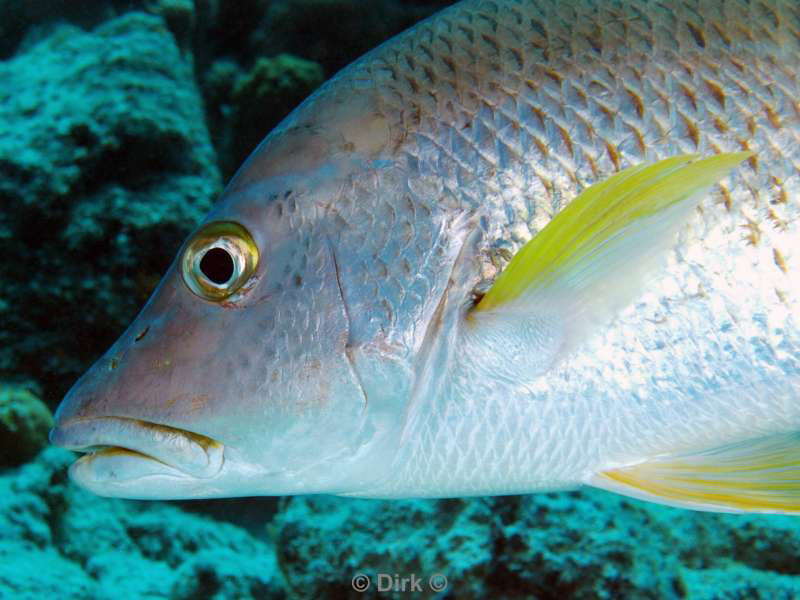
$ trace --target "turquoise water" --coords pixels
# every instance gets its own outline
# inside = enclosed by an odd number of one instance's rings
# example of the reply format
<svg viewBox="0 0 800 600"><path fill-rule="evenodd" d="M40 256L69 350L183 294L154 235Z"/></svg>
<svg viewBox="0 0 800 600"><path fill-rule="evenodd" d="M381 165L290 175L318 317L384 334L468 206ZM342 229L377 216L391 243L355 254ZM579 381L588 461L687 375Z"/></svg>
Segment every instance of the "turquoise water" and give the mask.
<svg viewBox="0 0 800 600"><path fill-rule="evenodd" d="M268 498L188 502L143 502L101 499L70 485L65 473L72 454L46 445L50 415L69 386L123 331L168 266L183 238L205 214L232 173L262 136L321 82L364 51L449 2L385 0L99 1L0 1L0 367L0 598L340 598L380 597L517 598L800 598L800 520L778 516L735 516L676 510L591 490L517 497L387 502L318 497Z"/></svg>

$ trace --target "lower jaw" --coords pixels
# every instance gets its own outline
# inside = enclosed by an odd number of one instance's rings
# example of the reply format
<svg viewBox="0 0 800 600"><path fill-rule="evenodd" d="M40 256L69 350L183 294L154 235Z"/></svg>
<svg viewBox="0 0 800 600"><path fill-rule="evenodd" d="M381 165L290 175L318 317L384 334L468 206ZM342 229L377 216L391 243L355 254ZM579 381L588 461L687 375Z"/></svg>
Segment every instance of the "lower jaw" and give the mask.
<svg viewBox="0 0 800 600"><path fill-rule="evenodd" d="M175 468L149 456L123 448L109 447L97 451L84 454L71 466L71 471L87 476L91 476L92 480L99 482L108 481L127 481L155 475L170 476L185 479L188 475Z"/></svg>
<svg viewBox="0 0 800 600"><path fill-rule="evenodd" d="M83 455L70 466L69 473L70 479L80 487L101 496L133 499L156 500L200 498L219 496L216 478L197 478L148 456L125 449L112 447Z"/></svg>

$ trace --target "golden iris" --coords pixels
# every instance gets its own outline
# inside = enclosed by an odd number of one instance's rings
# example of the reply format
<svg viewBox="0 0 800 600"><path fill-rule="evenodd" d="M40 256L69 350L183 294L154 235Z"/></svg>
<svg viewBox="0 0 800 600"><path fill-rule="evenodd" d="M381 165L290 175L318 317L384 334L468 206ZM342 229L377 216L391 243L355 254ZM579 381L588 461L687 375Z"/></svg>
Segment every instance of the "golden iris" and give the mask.
<svg viewBox="0 0 800 600"><path fill-rule="evenodd" d="M230 221L217 221L206 224L191 237L187 243L181 261L183 280L191 291L202 298L212 301L221 301L233 295L254 273L258 263L259 254L258 249L250 233L240 224Z"/></svg>

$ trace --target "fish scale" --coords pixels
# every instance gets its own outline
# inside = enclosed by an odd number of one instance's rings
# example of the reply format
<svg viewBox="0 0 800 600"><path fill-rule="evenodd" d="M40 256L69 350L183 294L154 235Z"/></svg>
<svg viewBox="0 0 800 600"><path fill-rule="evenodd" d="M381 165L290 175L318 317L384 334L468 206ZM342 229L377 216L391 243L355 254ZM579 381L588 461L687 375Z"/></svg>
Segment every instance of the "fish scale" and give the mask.
<svg viewBox="0 0 800 600"><path fill-rule="evenodd" d="M791 143L798 138L798 77L782 65L798 59L798 9L787 2L749 6L736 3L676 3L673 13L663 10L648 18L649 3L624 3L597 13L595 3L571 3L567 20L559 3L510 2L501 4L467 2L403 35L395 44L367 59L349 77L372 80L388 115L402 134L397 150L429 161L452 176L451 189L474 186L462 194L463 200L483 205L497 202L499 189L508 190L507 173L521 183L514 192L513 220L497 211L492 215L494 244L516 249L537 230L536 217L544 210L546 220L582 187L619 167L685 152L708 153L752 148L761 167L735 188L737 203L753 204L743 188L784 197L797 186L798 144L775 145L768 140L783 133ZM780 27L767 35L748 12L764 10L780 16ZM511 225L527 211L527 237L510 234ZM774 224L781 225L793 217L788 207L772 208ZM731 205L729 183L715 192L716 201ZM493 35L490 42L474 31L482 23L488 23ZM622 43L634 28L640 45L628 48ZM747 45L748 37L782 42ZM789 250L774 243L782 257ZM524 67L518 70L520 56L526 57ZM712 15L704 20L705 6ZM487 265L488 276L497 271Z"/></svg>

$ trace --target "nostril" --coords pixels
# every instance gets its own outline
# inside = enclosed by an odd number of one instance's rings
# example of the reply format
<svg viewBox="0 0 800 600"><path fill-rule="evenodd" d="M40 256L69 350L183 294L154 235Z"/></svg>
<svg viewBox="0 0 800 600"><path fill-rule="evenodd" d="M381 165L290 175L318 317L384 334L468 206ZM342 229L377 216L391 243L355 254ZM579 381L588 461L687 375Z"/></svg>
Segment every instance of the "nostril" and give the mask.
<svg viewBox="0 0 800 600"><path fill-rule="evenodd" d="M141 340L146 336L149 331L149 325L148 325L136 336L134 341L137 342Z"/></svg>

